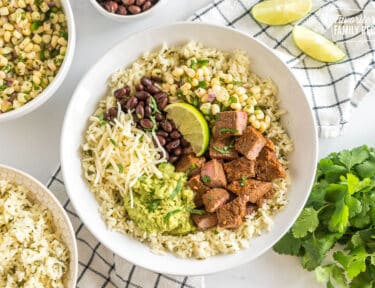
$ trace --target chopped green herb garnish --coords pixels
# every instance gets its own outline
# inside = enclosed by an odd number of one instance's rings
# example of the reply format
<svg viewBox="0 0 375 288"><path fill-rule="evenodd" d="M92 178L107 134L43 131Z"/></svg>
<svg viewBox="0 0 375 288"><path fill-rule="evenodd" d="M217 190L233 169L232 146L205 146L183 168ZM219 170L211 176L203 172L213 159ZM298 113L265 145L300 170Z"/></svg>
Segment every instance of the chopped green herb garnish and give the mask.
<svg viewBox="0 0 375 288"><path fill-rule="evenodd" d="M228 128L220 128L219 131L220 134L223 134L228 132L229 133L236 133L240 132L236 129Z"/></svg>
<svg viewBox="0 0 375 288"><path fill-rule="evenodd" d="M42 0L35 0L35 4L38 5L39 5L44 1Z"/></svg>
<svg viewBox="0 0 375 288"><path fill-rule="evenodd" d="M117 147L118 145L118 143L113 139L111 138L109 139L112 144Z"/></svg>
<svg viewBox="0 0 375 288"><path fill-rule="evenodd" d="M186 170L185 174L186 172L186 175L189 175L193 170L197 168L196 164L194 163Z"/></svg>
<svg viewBox="0 0 375 288"><path fill-rule="evenodd" d="M161 203L163 201L160 199L154 199L148 204L147 208L150 212L154 212Z"/></svg>
<svg viewBox="0 0 375 288"><path fill-rule="evenodd" d="M199 209L192 209L189 211L191 214L204 215L205 214L205 210Z"/></svg>
<svg viewBox="0 0 375 288"><path fill-rule="evenodd" d="M153 96L151 96L150 100L151 98L151 101L150 106L154 114L155 113L161 113L159 109L158 108L157 102Z"/></svg>
<svg viewBox="0 0 375 288"><path fill-rule="evenodd" d="M229 98L229 102L232 103L238 103L238 99L239 98L232 96Z"/></svg>
<svg viewBox="0 0 375 288"><path fill-rule="evenodd" d="M97 117L99 120L99 124L102 126L106 125L107 123L106 119L105 121L104 119L104 115L102 114L100 115L97 116Z"/></svg>
<svg viewBox="0 0 375 288"><path fill-rule="evenodd" d="M31 31L36 31L42 24L43 23L39 20L34 21L31 25Z"/></svg>
<svg viewBox="0 0 375 288"><path fill-rule="evenodd" d="M199 67L207 66L209 64L209 60L205 59L199 59L198 58L197 63Z"/></svg>
<svg viewBox="0 0 375 288"><path fill-rule="evenodd" d="M220 148L215 145L213 145L213 149L218 152L222 154L230 154L229 148L231 147L228 146L224 146L223 149Z"/></svg>
<svg viewBox="0 0 375 288"><path fill-rule="evenodd" d="M157 123L155 117L154 116L150 116L150 120L152 121L153 125L152 129L151 129L153 132L156 131L157 127Z"/></svg>
<svg viewBox="0 0 375 288"><path fill-rule="evenodd" d="M201 180L205 183L207 183L211 181L211 180L210 176L206 175L205 175L201 177Z"/></svg>
<svg viewBox="0 0 375 288"><path fill-rule="evenodd" d="M111 167L111 163L108 163L105 167L105 169L109 169Z"/></svg>
<svg viewBox="0 0 375 288"><path fill-rule="evenodd" d="M219 79L221 82L225 82L225 79L220 77Z"/></svg>
<svg viewBox="0 0 375 288"><path fill-rule="evenodd" d="M208 86L207 82L205 81L200 81L198 85L199 88L207 88Z"/></svg>
<svg viewBox="0 0 375 288"><path fill-rule="evenodd" d="M190 105L191 104L196 107L200 106L200 102L198 97L191 97L190 101Z"/></svg>
<svg viewBox="0 0 375 288"><path fill-rule="evenodd" d="M40 53L40 59L41 61L45 61L46 60L45 51L46 50L41 50Z"/></svg>
<svg viewBox="0 0 375 288"><path fill-rule="evenodd" d="M122 164L117 164L118 169L119 173L123 173L124 169Z"/></svg>
<svg viewBox="0 0 375 288"><path fill-rule="evenodd" d="M181 190L182 189L182 185L183 177L181 176L178 181L175 188L174 189L171 194L169 198L172 199L174 199Z"/></svg>
<svg viewBox="0 0 375 288"><path fill-rule="evenodd" d="M59 35L65 39L68 40L68 33L65 31L60 31Z"/></svg>
<svg viewBox="0 0 375 288"><path fill-rule="evenodd" d="M58 7L54 6L49 10L54 13L58 13L60 10Z"/></svg>
<svg viewBox="0 0 375 288"><path fill-rule="evenodd" d="M247 182L247 179L244 175L243 177L242 175L241 180L240 186L243 187L245 186Z"/></svg>
<svg viewBox="0 0 375 288"><path fill-rule="evenodd" d="M51 51L50 56L53 58L59 55L59 50L55 49Z"/></svg>
<svg viewBox="0 0 375 288"><path fill-rule="evenodd" d="M0 91L5 91L3 90L7 89L8 86L4 84L5 85L1 85L0 87Z"/></svg>
<svg viewBox="0 0 375 288"><path fill-rule="evenodd" d="M181 211L181 209L174 209L176 210L169 211L164 217L163 222L166 223L168 222L171 217L172 216L177 213Z"/></svg>
<svg viewBox="0 0 375 288"><path fill-rule="evenodd" d="M244 83L240 81L232 81L231 84L234 85L241 85Z"/></svg>
<svg viewBox="0 0 375 288"><path fill-rule="evenodd" d="M195 70L198 68L197 62L194 58L193 60L192 58L190 67Z"/></svg>

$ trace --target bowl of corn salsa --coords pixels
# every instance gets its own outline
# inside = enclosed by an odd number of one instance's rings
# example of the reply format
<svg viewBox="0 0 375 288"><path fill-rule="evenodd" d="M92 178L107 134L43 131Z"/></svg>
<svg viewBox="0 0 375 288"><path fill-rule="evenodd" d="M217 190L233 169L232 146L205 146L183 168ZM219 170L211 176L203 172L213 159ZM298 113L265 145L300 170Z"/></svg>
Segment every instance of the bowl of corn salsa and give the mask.
<svg viewBox="0 0 375 288"><path fill-rule="evenodd" d="M36 109L48 100L56 91L66 76L73 59L75 44L75 28L72 11L68 0L0 0L0 122L8 121L22 116Z"/></svg>

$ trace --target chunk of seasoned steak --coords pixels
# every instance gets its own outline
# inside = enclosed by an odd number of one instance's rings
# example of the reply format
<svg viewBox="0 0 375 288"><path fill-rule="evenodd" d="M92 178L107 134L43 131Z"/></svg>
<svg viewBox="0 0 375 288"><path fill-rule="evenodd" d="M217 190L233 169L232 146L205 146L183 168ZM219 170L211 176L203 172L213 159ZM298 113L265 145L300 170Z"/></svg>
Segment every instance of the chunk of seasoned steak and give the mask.
<svg viewBox="0 0 375 288"><path fill-rule="evenodd" d="M234 160L230 162L226 163L223 164L224 170L226 174L227 180L228 182L232 182L232 181L250 178L255 176L255 161L248 160L247 158L243 157Z"/></svg>
<svg viewBox="0 0 375 288"><path fill-rule="evenodd" d="M228 201L230 197L230 194L224 189L218 188L214 188L205 193L202 197L206 212L214 212L220 207Z"/></svg>
<svg viewBox="0 0 375 288"><path fill-rule="evenodd" d="M227 188L230 191L242 197L247 201L253 203L255 203L260 199L268 192L272 189L272 183L268 182L265 182L252 179L248 179L245 181L235 181L228 185Z"/></svg>
<svg viewBox="0 0 375 288"><path fill-rule="evenodd" d="M215 213L207 213L202 215L192 214L191 217L198 229L202 230L206 230L212 228L216 226L218 221Z"/></svg>
<svg viewBox="0 0 375 288"><path fill-rule="evenodd" d="M248 115L246 112L232 111L222 112L217 114L217 119L214 126L213 130L213 134L214 138L223 138L242 135L243 132L246 127L248 119Z"/></svg>
<svg viewBox="0 0 375 288"><path fill-rule="evenodd" d="M185 154L187 155L182 155L176 166L176 172L182 172L187 173L188 177L190 177L199 173L206 160L204 157L197 157L193 154Z"/></svg>
<svg viewBox="0 0 375 288"><path fill-rule="evenodd" d="M275 191L276 190L272 189L266 193L263 197L259 199L256 203L258 207L262 207L265 203L267 200L272 199L275 195Z"/></svg>
<svg viewBox="0 0 375 288"><path fill-rule="evenodd" d="M266 137L265 136L266 142L264 149L265 148L266 148L271 151L274 152L276 151L276 149L274 144L270 138Z"/></svg>
<svg viewBox="0 0 375 288"><path fill-rule="evenodd" d="M260 132L251 126L248 126L245 130L242 136L241 136L236 139L235 148L237 151L244 155L247 159L251 160L255 160L258 156L260 152L266 144L266 140Z"/></svg>
<svg viewBox="0 0 375 288"><path fill-rule="evenodd" d="M271 151L268 149L263 149L259 155L259 156L256 161L256 178L265 181L272 181L278 178L285 178L286 174L285 170L283 166L278 160L275 153Z"/></svg>
<svg viewBox="0 0 375 288"><path fill-rule="evenodd" d="M217 188L226 187L227 183L225 174L223 168L222 164L217 160L213 159L204 164L204 165L201 170L201 179L204 183L204 184L213 188Z"/></svg>
<svg viewBox="0 0 375 288"><path fill-rule="evenodd" d="M243 222L243 217L245 216L246 212L246 201L244 201L241 197L237 197L237 198L230 202L224 205L217 210L218 225L220 228L235 229L239 227L240 227Z"/></svg>
<svg viewBox="0 0 375 288"><path fill-rule="evenodd" d="M195 202L196 207L200 207L203 206L203 202L202 198L203 194L209 190L211 189L202 182L200 174L194 176L188 180L187 185L189 187L195 192L194 202Z"/></svg>
<svg viewBox="0 0 375 288"><path fill-rule="evenodd" d="M238 153L234 148L234 139L230 138L212 138L210 143L210 147L209 152L210 158L215 159L230 160L234 159L238 157Z"/></svg>

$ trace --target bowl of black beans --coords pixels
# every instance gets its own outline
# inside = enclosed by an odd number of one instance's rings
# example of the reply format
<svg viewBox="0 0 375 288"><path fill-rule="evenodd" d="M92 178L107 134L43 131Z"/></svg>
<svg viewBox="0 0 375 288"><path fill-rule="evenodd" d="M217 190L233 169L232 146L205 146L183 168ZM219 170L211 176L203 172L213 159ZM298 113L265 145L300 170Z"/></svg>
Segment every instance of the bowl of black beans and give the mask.
<svg viewBox="0 0 375 288"><path fill-rule="evenodd" d="M165 0L90 0L94 7L103 15L113 20L120 21L124 21L134 20L149 15L161 5Z"/></svg>

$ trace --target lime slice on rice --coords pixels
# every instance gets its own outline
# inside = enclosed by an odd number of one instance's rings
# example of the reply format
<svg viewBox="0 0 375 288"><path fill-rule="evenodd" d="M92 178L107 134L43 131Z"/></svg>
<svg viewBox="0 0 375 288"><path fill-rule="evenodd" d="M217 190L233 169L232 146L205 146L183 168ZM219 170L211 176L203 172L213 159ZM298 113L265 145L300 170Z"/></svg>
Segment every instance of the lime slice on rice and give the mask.
<svg viewBox="0 0 375 288"><path fill-rule="evenodd" d="M310 11L312 7L312 0L268 0L260 3L254 6L251 11L252 16L259 22L270 25L284 25L293 22L302 18L307 15Z"/></svg>
<svg viewBox="0 0 375 288"><path fill-rule="evenodd" d="M293 30L293 39L298 48L302 50L306 54L315 59L319 61L326 62L337 62L343 60L346 56L344 52L336 45L334 43L323 36L307 28L300 26L295 26Z"/></svg>
<svg viewBox="0 0 375 288"><path fill-rule="evenodd" d="M167 106L165 110L167 113L167 118L173 120L177 128L184 137L192 146L194 153L198 156L202 156L208 148L210 135L209 128L207 122L199 110L198 110L193 106L189 104L185 103L175 103Z"/></svg>

